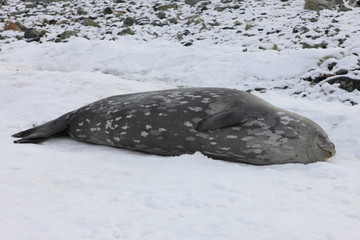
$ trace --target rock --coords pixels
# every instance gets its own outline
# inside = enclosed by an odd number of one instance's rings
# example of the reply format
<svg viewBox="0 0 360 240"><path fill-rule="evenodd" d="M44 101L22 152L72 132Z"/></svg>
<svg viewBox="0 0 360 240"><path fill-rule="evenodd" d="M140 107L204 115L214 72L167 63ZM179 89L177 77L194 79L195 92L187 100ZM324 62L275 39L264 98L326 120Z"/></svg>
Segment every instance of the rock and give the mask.
<svg viewBox="0 0 360 240"><path fill-rule="evenodd" d="M239 26L243 24L241 21L237 20L234 22L234 26Z"/></svg>
<svg viewBox="0 0 360 240"><path fill-rule="evenodd" d="M53 19L47 21L48 23L47 24L51 25L55 25L57 22L57 20ZM45 21L45 20L44 19L44 21Z"/></svg>
<svg viewBox="0 0 360 240"><path fill-rule="evenodd" d="M99 27L99 24L93 20L89 18L85 18L81 24L85 26L98 27Z"/></svg>
<svg viewBox="0 0 360 240"><path fill-rule="evenodd" d="M39 1L33 1L35 2L24 5L27 7L25 8L37 8L37 6L41 4L40 3Z"/></svg>
<svg viewBox="0 0 360 240"><path fill-rule="evenodd" d="M249 30L254 27L256 27L254 25L250 24L246 24L245 29L245 30Z"/></svg>
<svg viewBox="0 0 360 240"><path fill-rule="evenodd" d="M61 35L60 33L60 37L59 35L60 39L62 39L62 40L70 38L71 36L75 36L77 35L75 31L71 31L67 30L68 31L64 31Z"/></svg>
<svg viewBox="0 0 360 240"><path fill-rule="evenodd" d="M183 46L188 47L193 45L194 44L190 41L185 43L184 42Z"/></svg>
<svg viewBox="0 0 360 240"><path fill-rule="evenodd" d="M124 27L129 27L135 24L136 20L135 19L131 17L128 17L124 19L123 24Z"/></svg>
<svg viewBox="0 0 360 240"><path fill-rule="evenodd" d="M24 38L24 36L23 36L18 35L14 37L18 40L23 40Z"/></svg>
<svg viewBox="0 0 360 240"><path fill-rule="evenodd" d="M304 9L307 10L314 10L318 11L323 9L316 0L305 0L305 2Z"/></svg>
<svg viewBox="0 0 360 240"><path fill-rule="evenodd" d="M41 30L39 33L40 37L44 36L46 34L50 32L46 30Z"/></svg>
<svg viewBox="0 0 360 240"><path fill-rule="evenodd" d="M106 7L103 11L103 13L106 15L115 13L114 12L114 10L110 7Z"/></svg>
<svg viewBox="0 0 360 240"><path fill-rule="evenodd" d="M317 44L315 44L311 45L307 43L302 43L303 50L304 49L313 49L311 48L317 49L321 48L325 49L327 47L328 43L324 42L321 43Z"/></svg>
<svg viewBox="0 0 360 240"><path fill-rule="evenodd" d="M331 70L337 65L337 62L331 62L331 63L327 65L328 70L332 71Z"/></svg>
<svg viewBox="0 0 360 240"><path fill-rule="evenodd" d="M341 69L337 71L334 73L337 75L346 75L348 72L349 71L345 69Z"/></svg>
<svg viewBox="0 0 360 240"><path fill-rule="evenodd" d="M185 0L185 4L187 4L191 6L193 6L202 1L204 0Z"/></svg>
<svg viewBox="0 0 360 240"><path fill-rule="evenodd" d="M265 88L259 87L255 87L254 90L260 92L265 93L267 89Z"/></svg>
<svg viewBox="0 0 360 240"><path fill-rule="evenodd" d="M80 15L87 15L88 13L83 7L79 7L77 10L77 14Z"/></svg>
<svg viewBox="0 0 360 240"><path fill-rule="evenodd" d="M180 32L176 35L178 40L180 41L184 38L182 37L189 35L191 32L190 31L186 29L187 30L185 30L182 32Z"/></svg>
<svg viewBox="0 0 360 240"><path fill-rule="evenodd" d="M56 25L60 25L69 24L70 23L69 20L60 20L62 21L58 21L56 24Z"/></svg>
<svg viewBox="0 0 360 240"><path fill-rule="evenodd" d="M174 4L159 5L155 5L154 8L155 11L165 11L169 9L177 9L178 7L178 5L174 3Z"/></svg>
<svg viewBox="0 0 360 240"><path fill-rule="evenodd" d="M195 15L191 15L184 18L182 19L185 20L192 20L200 17L200 15L196 14Z"/></svg>
<svg viewBox="0 0 360 240"><path fill-rule="evenodd" d="M160 19L162 19L166 18L166 13L162 11L161 11L155 15Z"/></svg>
<svg viewBox="0 0 360 240"><path fill-rule="evenodd" d="M301 79L309 82L310 82L314 84L318 83L330 77L336 76L334 74L330 73L321 73L314 76L303 78Z"/></svg>
<svg viewBox="0 0 360 240"><path fill-rule="evenodd" d="M174 17L175 18L172 18L168 19L169 23L173 24L177 24L178 23L178 19Z"/></svg>
<svg viewBox="0 0 360 240"><path fill-rule="evenodd" d="M340 12L352 11L352 9L347 7L343 4L341 4L338 10Z"/></svg>
<svg viewBox="0 0 360 240"><path fill-rule="evenodd" d="M28 38L28 41L39 41L41 36L39 32L38 32L34 29L32 28L30 28L26 30L24 34L24 36L27 40Z"/></svg>
<svg viewBox="0 0 360 240"><path fill-rule="evenodd" d="M21 32L22 30L17 24L11 21L6 21L4 26L4 30L6 31L10 30L14 31L18 31Z"/></svg>
<svg viewBox="0 0 360 240"><path fill-rule="evenodd" d="M340 84L340 88L350 92L354 91L355 89L360 90L360 79L354 79L347 76L336 76L326 81L330 84Z"/></svg>
<svg viewBox="0 0 360 240"><path fill-rule="evenodd" d="M130 28L127 28L118 33L118 35L122 36L127 35L134 35L135 33L135 31Z"/></svg>
<svg viewBox="0 0 360 240"><path fill-rule="evenodd" d="M197 19L196 19L192 22L196 25L199 24L203 24L204 26L205 20L200 18L199 18Z"/></svg>
<svg viewBox="0 0 360 240"><path fill-rule="evenodd" d="M151 25L156 26L157 26L161 27L166 25L166 23L162 22L159 20L153 20L155 21L151 22Z"/></svg>
<svg viewBox="0 0 360 240"><path fill-rule="evenodd" d="M296 25L293 29L292 33L297 33L302 34L306 33L310 31L307 27L299 25Z"/></svg>
<svg viewBox="0 0 360 240"><path fill-rule="evenodd" d="M138 19L137 18L136 23L139 25L145 25L150 24L150 18L148 17L142 17Z"/></svg>
<svg viewBox="0 0 360 240"><path fill-rule="evenodd" d="M343 4L343 1L341 0L305 0L304 10L312 10L319 11L325 9L335 9L337 5Z"/></svg>
<svg viewBox="0 0 360 240"><path fill-rule="evenodd" d="M358 0L350 0L349 3L350 6L355 7L360 7L360 1Z"/></svg>
<svg viewBox="0 0 360 240"><path fill-rule="evenodd" d="M215 7L215 9L213 10L220 12L221 12L227 9L239 9L240 7L240 5L230 5L228 6L223 6Z"/></svg>
<svg viewBox="0 0 360 240"><path fill-rule="evenodd" d="M59 2L61 2L65 1L66 2L70 0L23 0L21 1L28 2L43 3Z"/></svg>

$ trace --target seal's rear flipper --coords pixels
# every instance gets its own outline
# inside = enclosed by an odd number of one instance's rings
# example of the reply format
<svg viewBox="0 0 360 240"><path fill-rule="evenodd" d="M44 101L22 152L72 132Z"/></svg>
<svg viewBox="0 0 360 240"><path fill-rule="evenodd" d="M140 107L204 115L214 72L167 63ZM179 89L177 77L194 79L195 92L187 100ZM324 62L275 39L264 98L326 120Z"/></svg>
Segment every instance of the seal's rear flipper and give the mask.
<svg viewBox="0 0 360 240"><path fill-rule="evenodd" d="M14 141L14 143L38 143L46 140L52 137L60 135L64 133L67 128L68 125L66 119L67 121L67 115L63 115L63 116L42 125L22 131L11 136L19 138L22 138Z"/></svg>

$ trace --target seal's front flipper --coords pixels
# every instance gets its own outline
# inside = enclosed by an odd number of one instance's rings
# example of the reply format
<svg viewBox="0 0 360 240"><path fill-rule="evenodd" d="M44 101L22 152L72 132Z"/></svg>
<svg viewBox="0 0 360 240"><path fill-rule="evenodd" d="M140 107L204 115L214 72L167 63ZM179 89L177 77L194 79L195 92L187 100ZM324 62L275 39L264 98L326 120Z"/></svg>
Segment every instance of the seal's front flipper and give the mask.
<svg viewBox="0 0 360 240"><path fill-rule="evenodd" d="M60 135L64 133L67 128L68 125L66 119L67 119L67 115L63 115L63 116L42 125L22 131L11 136L19 138L22 138L14 141L14 143L38 143L46 140L52 137Z"/></svg>
<svg viewBox="0 0 360 240"><path fill-rule="evenodd" d="M237 109L231 109L233 110L229 110L217 113L205 119L204 119L197 124L196 129L198 131L205 131L218 129L232 126L244 123L248 121L249 117L247 113L243 111L241 111Z"/></svg>

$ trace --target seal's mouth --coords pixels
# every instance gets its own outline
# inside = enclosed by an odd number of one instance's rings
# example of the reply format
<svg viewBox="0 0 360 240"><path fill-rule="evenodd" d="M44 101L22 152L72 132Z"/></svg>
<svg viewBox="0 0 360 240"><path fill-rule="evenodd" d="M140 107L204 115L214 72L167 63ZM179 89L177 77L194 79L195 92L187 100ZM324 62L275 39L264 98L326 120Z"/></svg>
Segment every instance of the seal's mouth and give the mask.
<svg viewBox="0 0 360 240"><path fill-rule="evenodd" d="M317 144L317 150L315 150L315 155L318 160L323 161L335 155L336 151L335 149L335 145L331 142L327 135L326 135L323 133L318 133L316 136L315 140Z"/></svg>
<svg viewBox="0 0 360 240"><path fill-rule="evenodd" d="M308 156L311 161L311 162L318 161L325 161L329 158L335 155L336 151L335 149L335 145L331 142L328 136L323 132L318 131L320 132L315 133L313 139L314 140L309 143L312 144L308 146Z"/></svg>
<svg viewBox="0 0 360 240"><path fill-rule="evenodd" d="M331 142L330 142L326 145L324 145L318 144L318 147L323 151L324 151L327 157L328 158L329 158L335 155L336 151L335 149L335 145Z"/></svg>

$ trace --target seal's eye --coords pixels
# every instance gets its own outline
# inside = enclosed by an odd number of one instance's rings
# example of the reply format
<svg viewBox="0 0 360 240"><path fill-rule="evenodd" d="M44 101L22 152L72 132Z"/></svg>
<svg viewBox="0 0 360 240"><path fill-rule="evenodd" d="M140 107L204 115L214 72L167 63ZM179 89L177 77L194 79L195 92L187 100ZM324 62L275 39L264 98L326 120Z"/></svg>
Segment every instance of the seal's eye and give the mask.
<svg viewBox="0 0 360 240"><path fill-rule="evenodd" d="M325 140L327 138L324 134L320 133L319 132L318 136L320 140Z"/></svg>

